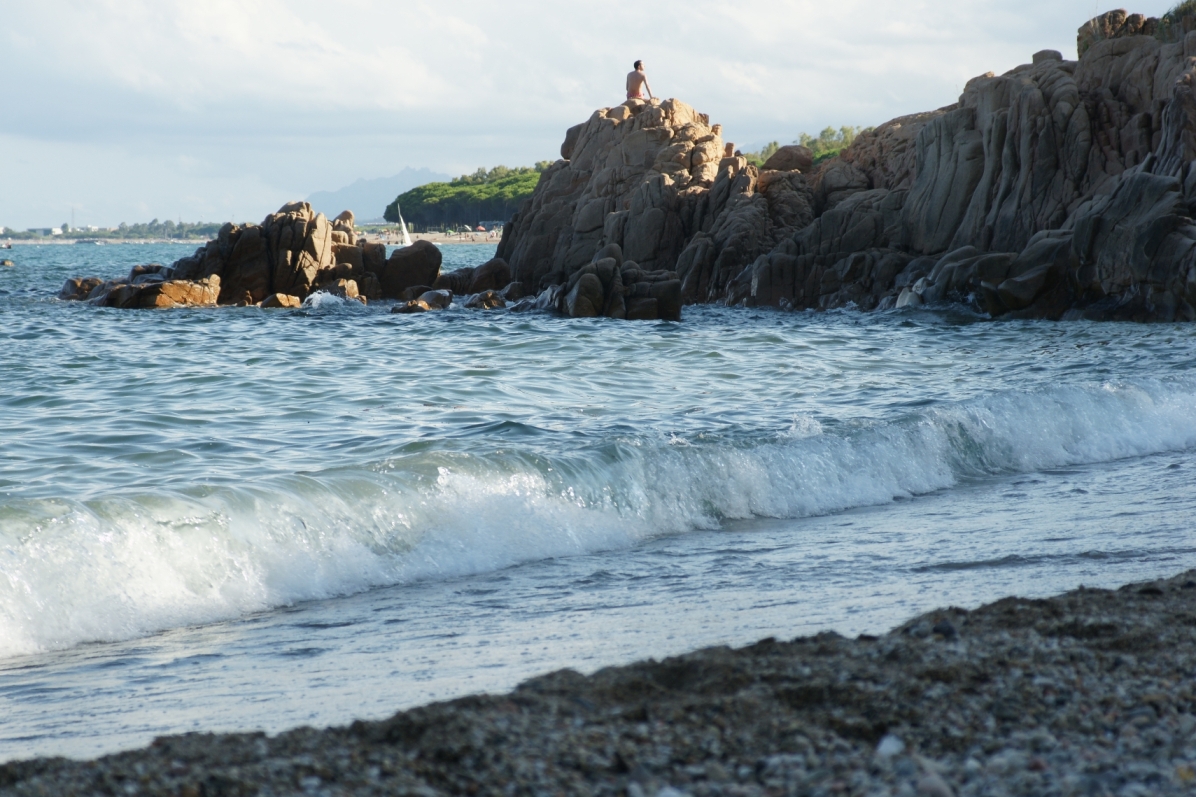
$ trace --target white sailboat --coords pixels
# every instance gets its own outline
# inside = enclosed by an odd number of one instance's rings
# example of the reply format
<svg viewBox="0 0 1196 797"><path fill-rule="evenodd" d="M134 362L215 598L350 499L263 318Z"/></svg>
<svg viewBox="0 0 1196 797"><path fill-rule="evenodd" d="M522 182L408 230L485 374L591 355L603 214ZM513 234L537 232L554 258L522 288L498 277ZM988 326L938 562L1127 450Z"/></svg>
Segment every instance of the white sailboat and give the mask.
<svg viewBox="0 0 1196 797"><path fill-rule="evenodd" d="M407 247L413 245L411 240L403 218L401 212L396 203L396 209L402 234L402 246Z"/></svg>

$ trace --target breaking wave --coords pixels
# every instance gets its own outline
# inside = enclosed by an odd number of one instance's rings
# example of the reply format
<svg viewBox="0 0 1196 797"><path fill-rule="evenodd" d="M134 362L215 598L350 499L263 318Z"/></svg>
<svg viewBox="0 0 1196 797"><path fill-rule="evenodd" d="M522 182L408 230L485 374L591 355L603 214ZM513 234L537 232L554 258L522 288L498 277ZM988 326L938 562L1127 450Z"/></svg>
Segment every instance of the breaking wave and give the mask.
<svg viewBox="0 0 1196 797"><path fill-rule="evenodd" d="M169 493L111 496L94 501L24 500L0 504L0 657L71 647L84 642L126 639L174 627L212 622L299 601L349 594L370 588L489 571L528 561L630 547L651 537L717 527L722 521L757 516L792 518L830 513L950 488L966 479L1108 461L1196 447L1196 387L1186 382L1155 381L999 393L969 402L923 409L892 422L827 425L796 418L793 428L766 438L631 437L609 439L554 456L507 449L488 455L424 451L377 463L369 469L335 469L238 487L197 486Z"/></svg>

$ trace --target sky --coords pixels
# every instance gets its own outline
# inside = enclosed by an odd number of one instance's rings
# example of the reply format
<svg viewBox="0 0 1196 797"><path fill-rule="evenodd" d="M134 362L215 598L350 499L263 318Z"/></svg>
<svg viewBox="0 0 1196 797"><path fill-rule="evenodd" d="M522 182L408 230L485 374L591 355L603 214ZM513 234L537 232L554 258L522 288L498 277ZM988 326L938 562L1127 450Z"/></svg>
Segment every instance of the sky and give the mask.
<svg viewBox="0 0 1196 797"><path fill-rule="evenodd" d="M0 225L18 229L63 224L108 226L152 220L257 221L287 201L417 167L455 175L500 164L514 167L557 158L565 129L623 100L625 74L643 58L654 94L683 100L723 125L723 136L744 150L841 125L867 126L953 103L971 76L1008 71L1048 47L1074 59L1077 27L1110 7L1083 0L816 0L644 0L595 3L372 0L2 0L0 9ZM1158 16L1174 1L1151 0L1128 10Z"/></svg>

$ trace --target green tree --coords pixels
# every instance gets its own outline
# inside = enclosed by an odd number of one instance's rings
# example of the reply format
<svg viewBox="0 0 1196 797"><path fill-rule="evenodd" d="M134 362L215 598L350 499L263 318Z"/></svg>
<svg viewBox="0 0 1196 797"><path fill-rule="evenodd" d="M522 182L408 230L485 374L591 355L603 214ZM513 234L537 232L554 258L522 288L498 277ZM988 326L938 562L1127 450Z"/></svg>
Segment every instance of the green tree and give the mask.
<svg viewBox="0 0 1196 797"><path fill-rule="evenodd" d="M803 132L796 143L811 149L816 164L836 156L844 149L852 145L858 136L873 129L848 126L843 126L837 129L828 126L816 137Z"/></svg>
<svg viewBox="0 0 1196 797"><path fill-rule="evenodd" d="M771 157L780 148L779 141L768 142L759 152L748 152L742 153L748 162L759 167Z"/></svg>
<svg viewBox="0 0 1196 797"><path fill-rule="evenodd" d="M400 210L405 220L425 229L432 228L453 228L463 225L474 226L483 220L509 220L526 198L533 194L542 170L538 164L535 168L497 166L488 170L480 168L472 174L459 176L447 183L432 183L417 187L401 195L385 209L384 218L391 222L398 222Z"/></svg>

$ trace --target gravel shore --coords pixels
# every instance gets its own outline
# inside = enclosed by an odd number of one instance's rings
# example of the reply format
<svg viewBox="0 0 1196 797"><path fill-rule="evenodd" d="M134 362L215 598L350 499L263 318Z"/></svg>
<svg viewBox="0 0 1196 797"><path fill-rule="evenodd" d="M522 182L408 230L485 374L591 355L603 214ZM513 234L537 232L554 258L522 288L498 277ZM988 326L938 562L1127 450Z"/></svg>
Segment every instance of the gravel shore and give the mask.
<svg viewBox="0 0 1196 797"><path fill-rule="evenodd" d="M509 695L470 697L402 712L387 720L324 730L299 729L273 737L257 734L193 734L157 739L150 747L84 762L48 758L0 765L0 795L161 795L604 794L655 797L691 795L1151 795L1196 794L1196 570L1168 580L1130 585L1115 591L1083 589L1045 600L1008 598L972 611L946 609L923 615L881 637L850 640L831 633L785 642L768 639L742 649L712 648L669 659L606 669L588 677L565 670L526 682Z"/></svg>

